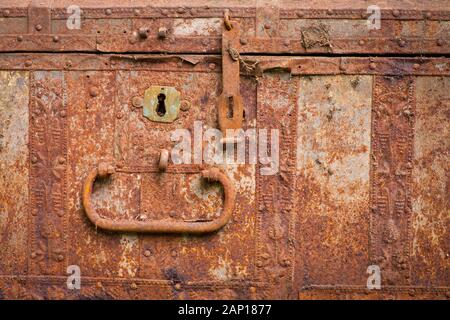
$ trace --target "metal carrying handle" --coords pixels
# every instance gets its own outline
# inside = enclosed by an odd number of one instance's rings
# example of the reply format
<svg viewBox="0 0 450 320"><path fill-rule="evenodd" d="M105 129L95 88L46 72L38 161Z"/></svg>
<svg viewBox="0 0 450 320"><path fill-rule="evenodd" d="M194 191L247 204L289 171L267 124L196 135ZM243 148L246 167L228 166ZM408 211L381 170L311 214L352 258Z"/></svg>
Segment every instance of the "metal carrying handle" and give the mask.
<svg viewBox="0 0 450 320"><path fill-rule="evenodd" d="M91 203L91 196L94 184L97 178L107 177L115 172L114 166L106 163L100 163L97 167L91 170L88 174L83 185L82 196L82 201L86 214L90 221L98 227L105 230L126 232L159 233L186 233L197 234L213 232L224 226L230 219L234 208L236 192L234 187L227 175L223 173L217 168L210 168L201 172L203 178L213 181L218 181L223 185L224 191L224 203L222 215L210 221L171 221L165 220L143 221L117 220L111 220L101 217Z"/></svg>

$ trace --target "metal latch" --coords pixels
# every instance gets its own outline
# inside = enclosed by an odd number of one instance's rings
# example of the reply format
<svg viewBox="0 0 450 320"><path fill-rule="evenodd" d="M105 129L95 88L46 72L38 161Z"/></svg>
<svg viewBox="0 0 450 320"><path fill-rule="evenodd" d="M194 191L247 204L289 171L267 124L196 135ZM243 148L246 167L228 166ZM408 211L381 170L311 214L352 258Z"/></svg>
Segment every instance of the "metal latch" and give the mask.
<svg viewBox="0 0 450 320"><path fill-rule="evenodd" d="M242 127L243 117L243 104L239 86L240 68L239 42L240 30L240 24L236 21L231 21L229 15L229 10L225 10L224 19L224 24L222 36L222 75L223 87L222 92L218 99L218 115L219 127L225 134L227 129L238 129Z"/></svg>

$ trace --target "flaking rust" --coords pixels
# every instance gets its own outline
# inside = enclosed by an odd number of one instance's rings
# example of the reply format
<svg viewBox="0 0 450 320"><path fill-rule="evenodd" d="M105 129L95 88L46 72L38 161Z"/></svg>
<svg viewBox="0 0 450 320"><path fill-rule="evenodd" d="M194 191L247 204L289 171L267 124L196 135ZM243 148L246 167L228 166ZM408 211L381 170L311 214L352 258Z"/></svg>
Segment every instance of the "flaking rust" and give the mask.
<svg viewBox="0 0 450 320"><path fill-rule="evenodd" d="M67 1L50 1L13 4L0 0L0 298L10 299L449 299L449 184L450 84L449 33L450 9L448 1L408 1L408 8L383 2L381 30L367 30L367 5L365 1L299 3L267 0L225 4L209 0L175 1L168 5L125 6L117 0L84 7L81 29L67 29ZM279 165L272 175L261 174L262 163L216 165L195 162L175 164L170 153L177 143L170 137L176 129L186 129L192 137L198 120L202 130L236 128L279 132ZM81 288L73 291L66 286L68 265L81 267ZM367 267L376 265L381 269L381 289L367 288Z"/></svg>

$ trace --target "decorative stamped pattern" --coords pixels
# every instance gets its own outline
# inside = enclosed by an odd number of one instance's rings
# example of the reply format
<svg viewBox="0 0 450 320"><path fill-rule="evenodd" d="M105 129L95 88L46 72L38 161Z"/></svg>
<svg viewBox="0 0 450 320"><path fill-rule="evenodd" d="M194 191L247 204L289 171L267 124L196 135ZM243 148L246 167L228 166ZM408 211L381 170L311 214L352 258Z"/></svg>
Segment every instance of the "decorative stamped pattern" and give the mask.
<svg viewBox="0 0 450 320"><path fill-rule="evenodd" d="M30 253L29 274L60 274L65 271L63 267L66 256L66 227L65 223L66 187L67 134L66 129L66 106L64 102L64 73L59 71L45 72L39 71L31 74L30 112L30 208L30 228L29 247Z"/></svg>
<svg viewBox="0 0 450 320"><path fill-rule="evenodd" d="M267 282L271 286L276 285L280 291L278 296L287 296L292 282L292 271L295 251L294 244L294 227L296 180L296 108L292 101L296 101L296 86L292 84L293 79L286 79L282 76L275 74L260 79L258 90L257 121L257 127L267 129L271 139L270 129L279 129L279 156L280 160L279 171L276 175L260 175L261 164L257 170L257 191L258 207L256 245L256 256L257 278L262 282ZM269 88L276 88L276 93L269 95Z"/></svg>
<svg viewBox="0 0 450 320"><path fill-rule="evenodd" d="M371 262L380 266L382 273L382 285L406 285L410 283L410 246L412 245L410 232L411 226L411 195L413 144L413 130L415 114L415 83L412 77L375 77L372 117L372 136L371 197L370 254Z"/></svg>

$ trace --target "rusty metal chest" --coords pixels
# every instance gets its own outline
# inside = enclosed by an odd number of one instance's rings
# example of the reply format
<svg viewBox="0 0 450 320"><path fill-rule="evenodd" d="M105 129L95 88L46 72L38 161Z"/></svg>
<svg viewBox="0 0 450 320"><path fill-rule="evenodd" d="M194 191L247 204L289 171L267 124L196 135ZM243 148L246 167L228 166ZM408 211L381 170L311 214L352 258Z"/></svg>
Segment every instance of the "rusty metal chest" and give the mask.
<svg viewBox="0 0 450 320"><path fill-rule="evenodd" d="M393 299L450 298L449 248L450 48L450 2L442 0L424 4L420 1L379 1L375 7L362 0L318 1L263 0L249 1L138 1L132 5L113 0L100 4L96 1L0 1L0 297L26 299Z"/></svg>

